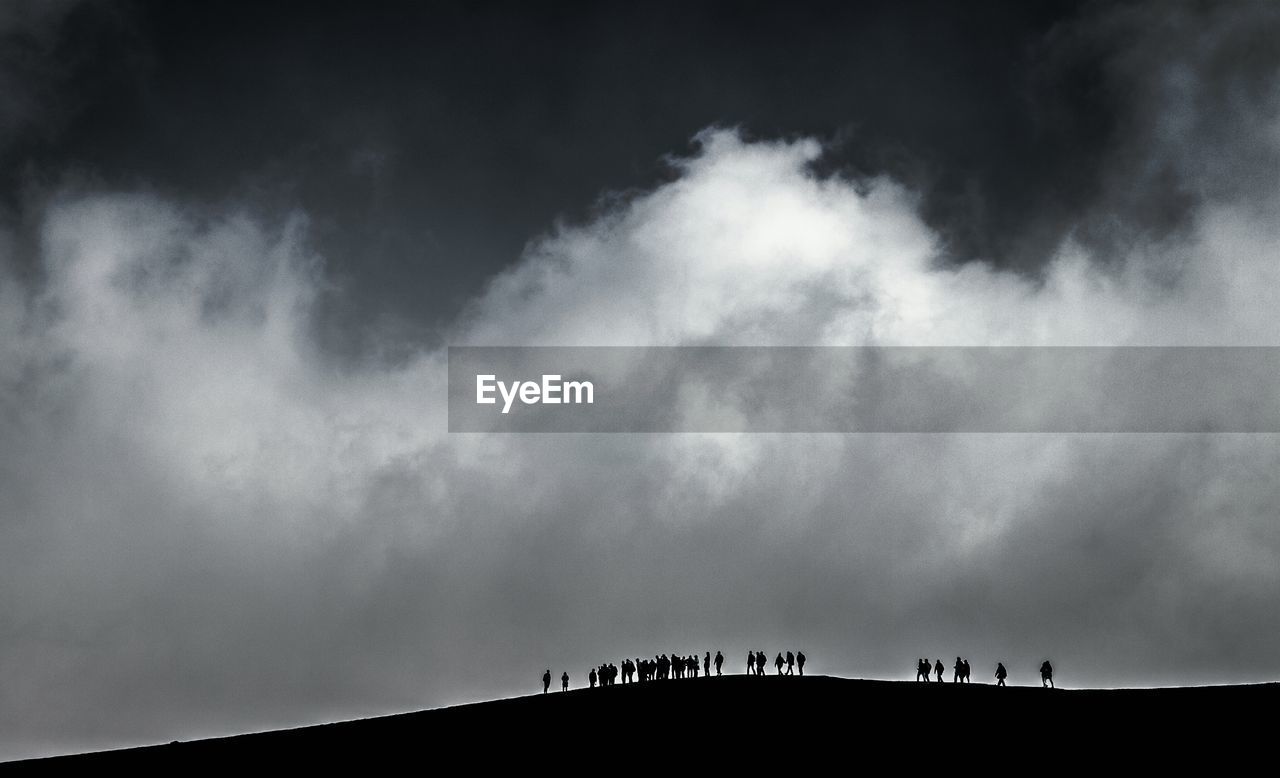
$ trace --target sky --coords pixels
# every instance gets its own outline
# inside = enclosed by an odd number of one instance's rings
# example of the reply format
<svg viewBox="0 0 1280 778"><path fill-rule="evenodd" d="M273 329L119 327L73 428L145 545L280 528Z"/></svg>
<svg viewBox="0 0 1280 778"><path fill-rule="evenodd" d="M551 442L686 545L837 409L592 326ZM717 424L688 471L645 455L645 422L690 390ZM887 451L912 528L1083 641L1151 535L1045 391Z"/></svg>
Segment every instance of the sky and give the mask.
<svg viewBox="0 0 1280 778"><path fill-rule="evenodd" d="M582 683L589 666L622 657L723 650L734 672L747 650L804 649L812 673L912 679L916 657L969 657L980 681L1002 660L1015 683L1029 683L1046 656L1064 687L1271 681L1280 670L1280 442L1274 434L449 434L446 345L1280 346L1280 47L1280 9L1269 3L217 3L0 0L0 760L317 723L534 692L544 668Z"/></svg>

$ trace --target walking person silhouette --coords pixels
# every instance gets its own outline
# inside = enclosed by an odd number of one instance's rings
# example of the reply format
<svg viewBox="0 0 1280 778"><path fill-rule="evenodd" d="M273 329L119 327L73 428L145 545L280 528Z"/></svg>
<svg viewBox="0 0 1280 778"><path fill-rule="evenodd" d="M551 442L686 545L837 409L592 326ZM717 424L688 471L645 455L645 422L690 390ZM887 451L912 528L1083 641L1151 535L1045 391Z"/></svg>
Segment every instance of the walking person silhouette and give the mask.
<svg viewBox="0 0 1280 778"><path fill-rule="evenodd" d="M544 672L542 679L544 688L542 693L546 694L549 690L549 688L551 681L551 674L548 667Z"/></svg>
<svg viewBox="0 0 1280 778"><path fill-rule="evenodd" d="M805 655L802 651L798 652L796 657L798 668L798 672L799 676L803 676L806 659Z"/></svg>
<svg viewBox="0 0 1280 778"><path fill-rule="evenodd" d="M1007 671L1002 663L1003 662L998 662L996 671L995 672L995 676L997 680L997 686L1001 687L1006 686L1005 681L1007 677Z"/></svg>
<svg viewBox="0 0 1280 778"><path fill-rule="evenodd" d="M1043 663L1040 669L1040 673L1042 678L1042 687L1054 688L1052 677L1053 673L1053 669L1048 659L1046 659Z"/></svg>
<svg viewBox="0 0 1280 778"><path fill-rule="evenodd" d="M944 671L945 669L940 659L938 659L934 666L937 682L941 684L944 680Z"/></svg>
<svg viewBox="0 0 1280 778"><path fill-rule="evenodd" d="M786 664L787 668L786 675L794 675L795 655L789 650L786 654Z"/></svg>
<svg viewBox="0 0 1280 778"><path fill-rule="evenodd" d="M756 657L754 651L749 651L747 662L747 675L755 675Z"/></svg>
<svg viewBox="0 0 1280 778"><path fill-rule="evenodd" d="M719 676L721 675L721 668L724 660L722 655L720 651L717 651L714 662L715 664L716 675Z"/></svg>

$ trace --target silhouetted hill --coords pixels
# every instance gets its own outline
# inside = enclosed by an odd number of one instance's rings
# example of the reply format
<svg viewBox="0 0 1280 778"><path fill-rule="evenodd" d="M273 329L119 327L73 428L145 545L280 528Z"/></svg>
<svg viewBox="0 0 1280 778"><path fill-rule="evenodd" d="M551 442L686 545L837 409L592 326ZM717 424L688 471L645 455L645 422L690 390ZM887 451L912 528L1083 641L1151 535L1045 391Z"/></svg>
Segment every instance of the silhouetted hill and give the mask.
<svg viewBox="0 0 1280 778"><path fill-rule="evenodd" d="M797 768L835 769L835 760L851 760L848 767L945 762L956 759L1081 758L1111 767L1120 761L1153 764L1202 755L1227 758L1271 741L1280 684L1159 689L1075 690L855 680L816 676L800 678L724 676L557 692L281 731L11 763L5 768L122 769L216 768L443 769L546 767L559 761L589 768L593 759L608 767L647 765L742 771Z"/></svg>

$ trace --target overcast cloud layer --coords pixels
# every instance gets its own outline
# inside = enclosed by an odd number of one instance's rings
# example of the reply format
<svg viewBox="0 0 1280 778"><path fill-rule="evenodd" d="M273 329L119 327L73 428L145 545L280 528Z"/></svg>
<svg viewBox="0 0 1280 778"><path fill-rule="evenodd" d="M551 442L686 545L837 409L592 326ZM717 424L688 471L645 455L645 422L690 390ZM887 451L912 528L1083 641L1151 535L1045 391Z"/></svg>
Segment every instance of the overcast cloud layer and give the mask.
<svg viewBox="0 0 1280 778"><path fill-rule="evenodd" d="M323 347L316 322L325 299L342 295L315 245L307 212L258 214L251 203L212 206L154 193L75 185L36 200L0 246L0 566L0 758L255 730L530 692L545 666L581 681L589 666L609 658L722 649L734 671L746 649L804 648L816 673L909 678L916 656L969 656L981 680L1000 659L1025 683L1047 655L1065 686L1260 681L1280 673L1280 484L1280 442L1275 435L448 435L443 349L424 345L402 359L340 360ZM893 176L819 175L824 144L816 139L748 140L731 128L706 128L663 185L600 205L597 217L548 229L448 327L448 343L493 345L1280 345L1280 181L1280 96L1273 53L1250 49L1277 21L1270 5L1241 5L1200 13L1161 4L1100 14L1055 36L1134 35L1113 69L1143 110L1115 148L1115 177L1030 275L954 259L922 210L925 193ZM1172 188L1183 194L1172 228L1147 230L1141 204L1168 200Z"/></svg>

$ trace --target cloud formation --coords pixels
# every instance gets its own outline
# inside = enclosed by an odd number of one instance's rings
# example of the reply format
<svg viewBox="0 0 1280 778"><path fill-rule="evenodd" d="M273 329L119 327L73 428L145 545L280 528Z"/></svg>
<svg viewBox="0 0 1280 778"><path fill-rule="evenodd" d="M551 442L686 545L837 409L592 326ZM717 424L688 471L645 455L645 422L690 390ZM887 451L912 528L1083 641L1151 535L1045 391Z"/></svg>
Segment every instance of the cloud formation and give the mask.
<svg viewBox="0 0 1280 778"><path fill-rule="evenodd" d="M1018 682L1050 655L1065 685L1262 680L1280 670L1278 441L1271 435L905 435L451 436L445 432L444 354L427 348L393 364L338 361L317 345L313 323L321 299L339 294L310 245L305 215L275 222L239 208L197 208L150 195L78 192L41 206L34 277L11 255L0 268L0 758L191 737L385 712L528 691L546 665L576 679L602 658L722 648L732 665L747 647L802 646L819 673L898 677L917 656L972 656L978 675L1002 658ZM812 139L748 141L723 128L705 131L671 182L616 204L592 222L553 230L475 300L448 338L456 344L1278 345L1273 313L1280 305L1278 191L1254 178L1226 175L1195 198L1184 230L1108 244L1066 239L1038 279L945 261L945 245L920 216L919 194L888 178L853 180L813 172L823 147ZM1202 145L1181 124L1152 138L1144 153L1188 181L1204 181L1217 160L1271 159L1280 146L1275 92L1247 92L1229 108L1241 131ZM1236 39L1225 33L1196 40L1198 64ZM1226 78L1199 64L1179 70L1193 85ZM1175 124L1182 104L1157 96L1152 108Z"/></svg>

